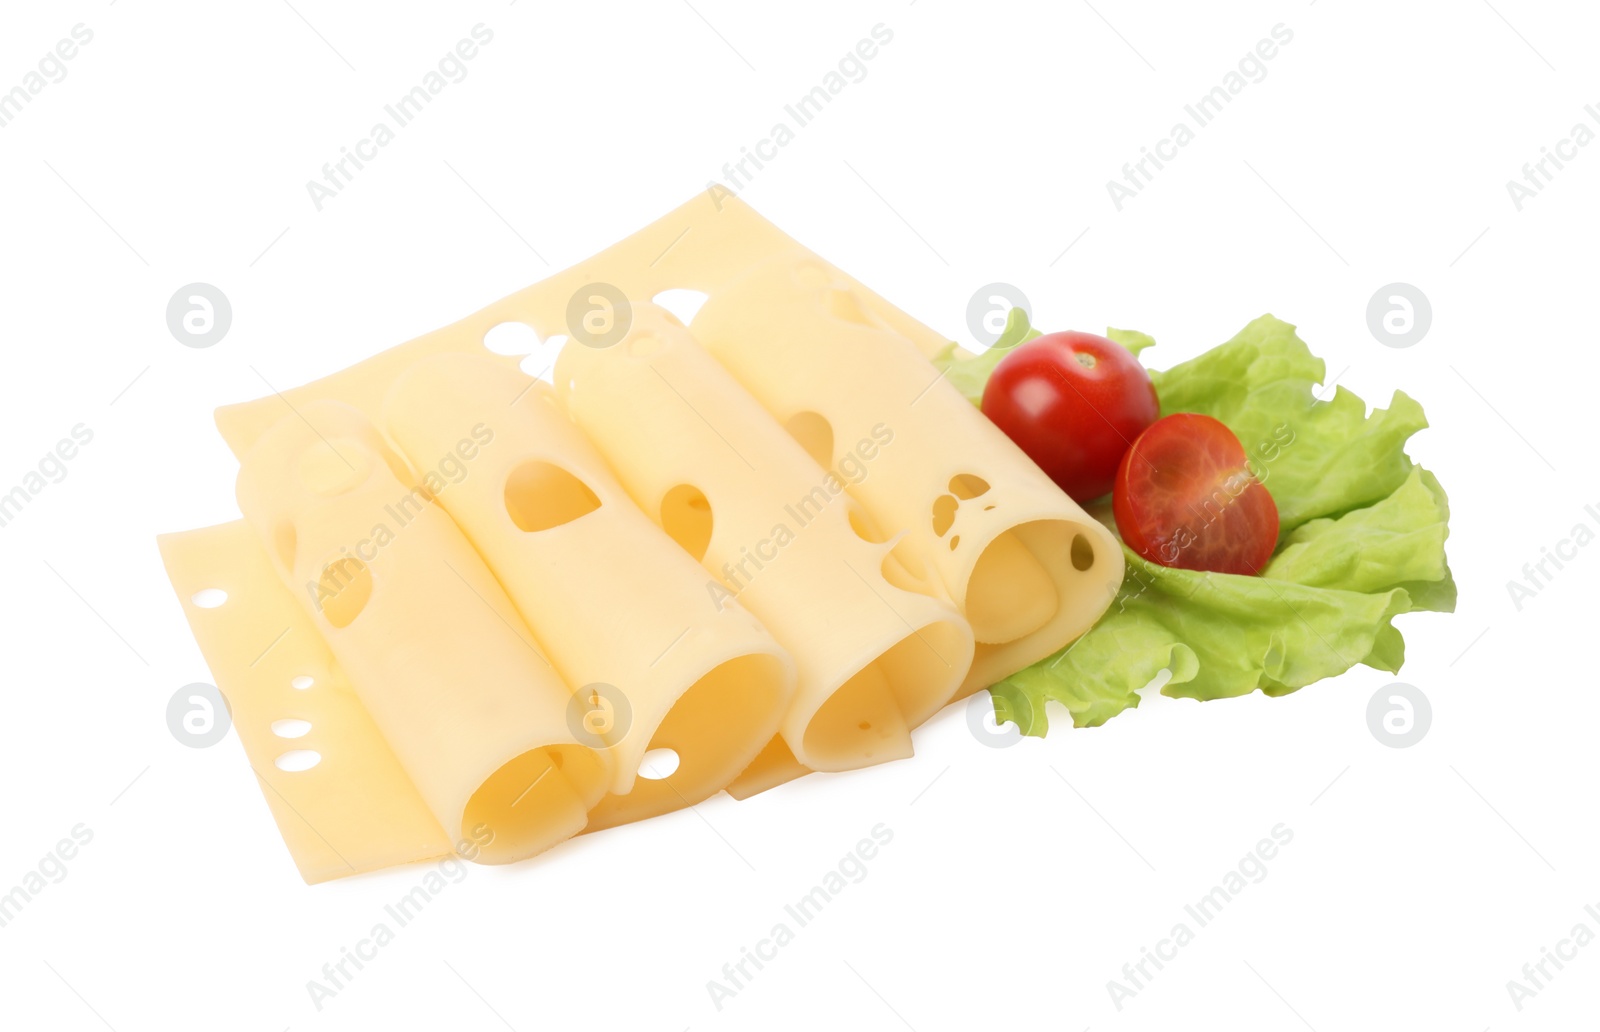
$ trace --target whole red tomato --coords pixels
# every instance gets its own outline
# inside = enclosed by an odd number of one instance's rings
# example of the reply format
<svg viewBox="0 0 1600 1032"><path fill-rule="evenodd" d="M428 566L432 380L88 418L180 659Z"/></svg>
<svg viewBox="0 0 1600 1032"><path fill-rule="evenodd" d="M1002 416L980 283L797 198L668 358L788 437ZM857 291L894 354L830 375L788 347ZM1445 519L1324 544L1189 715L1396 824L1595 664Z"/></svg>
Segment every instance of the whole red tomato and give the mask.
<svg viewBox="0 0 1600 1032"><path fill-rule="evenodd" d="M1067 331L1043 335L1019 346L995 367L982 396L982 411L1075 500L1085 503L1111 491L1120 459L1136 437L1159 416L1158 398L1147 372L1130 351L1105 337L1081 332Z"/></svg>

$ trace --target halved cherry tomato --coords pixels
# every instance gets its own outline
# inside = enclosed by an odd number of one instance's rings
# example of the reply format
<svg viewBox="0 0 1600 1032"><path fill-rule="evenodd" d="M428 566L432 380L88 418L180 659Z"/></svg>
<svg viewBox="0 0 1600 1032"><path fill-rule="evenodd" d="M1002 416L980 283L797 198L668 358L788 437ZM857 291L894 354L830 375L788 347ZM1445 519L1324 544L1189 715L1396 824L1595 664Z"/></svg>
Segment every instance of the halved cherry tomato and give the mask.
<svg viewBox="0 0 1600 1032"><path fill-rule="evenodd" d="M1112 490L1118 462L1135 437L1157 418L1159 409L1156 393L1146 370L1129 350L1107 338L1083 332L1069 331L1045 334L1019 346L996 365L982 396L982 411L1022 449L1063 491L1084 504Z"/></svg>
<svg viewBox="0 0 1600 1032"><path fill-rule="evenodd" d="M1157 420L1135 440L1120 462L1113 494L1113 510L1118 530L1127 545L1146 560L1170 567L1237 574L1258 574L1273 555L1280 522L1274 499L1249 468L1246 451L1232 431L1215 418L1182 412Z"/></svg>

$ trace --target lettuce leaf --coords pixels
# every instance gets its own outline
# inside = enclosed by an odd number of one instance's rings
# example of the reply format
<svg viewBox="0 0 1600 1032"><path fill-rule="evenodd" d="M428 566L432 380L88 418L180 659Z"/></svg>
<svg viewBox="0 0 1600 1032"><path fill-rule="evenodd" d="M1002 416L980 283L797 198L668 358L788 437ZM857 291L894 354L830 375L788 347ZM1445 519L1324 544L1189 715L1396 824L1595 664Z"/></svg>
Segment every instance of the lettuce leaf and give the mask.
<svg viewBox="0 0 1600 1032"><path fill-rule="evenodd" d="M933 363L958 390L973 404L981 407L982 393L990 375L998 364L1018 345L1042 335L1030 325L1025 311L1014 307L1008 314L1006 325L994 344L984 351L975 355L965 352L952 342L934 357Z"/></svg>
<svg viewBox="0 0 1600 1032"><path fill-rule="evenodd" d="M1195 411L1218 418L1238 435L1279 507L1283 535L1272 561L1259 577L1171 569L1147 562L1124 547L1128 575L1101 622L1064 650L991 686L997 722L1014 721L1026 735L1046 733L1045 702L1062 702L1078 726L1096 726L1139 703L1138 690L1167 670L1164 695L1205 700L1240 696L1257 690L1279 696L1360 665L1397 672L1404 660L1404 642L1392 620L1407 611L1453 611L1457 591L1445 555L1449 509L1438 479L1405 456L1404 442L1427 425L1420 405L1398 391L1389 409L1367 414L1363 401L1341 388L1325 403L1314 396L1326 370L1288 324L1269 316L1255 320L1229 342L1169 370L1152 373L1164 414ZM1154 343L1144 334L1111 329L1107 334L1137 353ZM1107 505L1093 513L1115 531Z"/></svg>
<svg viewBox="0 0 1600 1032"><path fill-rule="evenodd" d="M1355 510L1338 519L1318 519L1304 524L1285 537L1264 572L1267 577L1318 587L1332 587L1356 591L1377 591L1393 585L1405 588L1412 596L1414 608L1441 611L1453 610L1455 586L1447 564L1444 547L1448 532L1448 499L1435 476L1421 467L1414 467L1403 483L1388 497L1364 509Z"/></svg>
<svg viewBox="0 0 1600 1032"><path fill-rule="evenodd" d="M1354 394L1340 387L1329 402L1318 401L1314 389L1325 378L1325 366L1298 337L1293 326L1267 315L1253 321L1228 342L1171 369L1151 374L1164 414L1192 412L1213 416L1231 429L1258 464L1257 470L1276 500L1284 533L1313 518L1336 515L1380 501L1399 487L1413 466L1403 449L1406 440L1427 425L1421 406L1402 392L1396 392L1390 408L1366 415L1366 405Z"/></svg>

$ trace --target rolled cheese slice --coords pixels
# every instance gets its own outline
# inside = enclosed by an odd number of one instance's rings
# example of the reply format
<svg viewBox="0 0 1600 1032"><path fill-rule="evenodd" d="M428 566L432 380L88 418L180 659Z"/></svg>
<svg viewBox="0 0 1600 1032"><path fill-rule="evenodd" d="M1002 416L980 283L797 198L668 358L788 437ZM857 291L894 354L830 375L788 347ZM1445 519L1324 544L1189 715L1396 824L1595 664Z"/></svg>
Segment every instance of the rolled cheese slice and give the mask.
<svg viewBox="0 0 1600 1032"><path fill-rule="evenodd" d="M589 830L622 824L696 803L719 791L743 770L776 732L794 694L795 670L789 655L742 605L710 597L704 570L634 504L593 446L558 407L550 387L478 354L444 354L419 361L398 380L385 402L387 429L417 470L437 471L436 501L448 512L492 571L567 683L577 687L583 710L576 726L615 752L616 774L608 794L590 815ZM640 769L648 749L675 752L678 766L662 778L659 764Z"/></svg>
<svg viewBox="0 0 1600 1032"><path fill-rule="evenodd" d="M554 378L560 403L606 457L639 506L711 574L702 588L718 605L737 597L793 655L798 669L797 694L779 730L792 755L815 770L839 771L911 755L910 730L946 703L967 673L973 647L971 628L950 606L928 595L898 587L884 577L890 546L859 534L863 515L845 492L837 474L819 467L695 341L675 317L653 305L635 305L628 334L610 348L568 342L557 361ZM892 439L893 429L879 427L879 440Z"/></svg>
<svg viewBox="0 0 1600 1032"><path fill-rule="evenodd" d="M396 757L451 840L491 838L477 859L502 864L528 857L579 832L612 783L611 753L583 743L568 725L572 691L556 672L475 550L361 413L336 401L317 401L283 416L243 457L236 491L241 510L262 541L276 570L308 612Z"/></svg>
<svg viewBox="0 0 1600 1032"><path fill-rule="evenodd" d="M825 466L851 461L851 450L877 426L893 426L897 445L871 462L870 473L848 484L882 532L899 537L911 571L929 570L970 623L977 640L976 656L960 694L976 691L1056 651L1090 628L1109 604L1123 578L1123 556L1113 536L1057 487L1013 442L940 376L913 344L876 315L850 279L801 248L767 259L710 297L691 323L694 336Z"/></svg>

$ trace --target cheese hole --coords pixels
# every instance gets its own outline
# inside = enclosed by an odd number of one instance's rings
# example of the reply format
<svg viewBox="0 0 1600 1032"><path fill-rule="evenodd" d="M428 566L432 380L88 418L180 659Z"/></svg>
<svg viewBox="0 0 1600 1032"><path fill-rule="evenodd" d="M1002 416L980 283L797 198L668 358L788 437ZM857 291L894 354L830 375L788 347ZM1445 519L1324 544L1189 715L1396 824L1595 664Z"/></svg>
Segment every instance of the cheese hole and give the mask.
<svg viewBox="0 0 1600 1032"><path fill-rule="evenodd" d="M1070 550L1070 556L1073 567L1079 571L1087 571L1093 566L1095 559L1094 549L1086 537L1080 533L1073 537Z"/></svg>
<svg viewBox="0 0 1600 1032"><path fill-rule="evenodd" d="M949 483L949 491L959 499L967 500L981 496L990 490L990 486L987 481L977 475L964 473L953 476Z"/></svg>
<svg viewBox="0 0 1600 1032"><path fill-rule="evenodd" d="M466 836L481 825L493 834L478 855L481 863L500 864L525 858L575 834L586 825L589 811L603 794L608 771L598 752L573 744L554 744L525 751L500 766L474 792L462 812L461 833Z"/></svg>
<svg viewBox="0 0 1600 1032"><path fill-rule="evenodd" d="M665 309L686 326L691 322L708 299L708 293L686 289L668 289L657 293L652 299L653 303Z"/></svg>
<svg viewBox="0 0 1600 1032"><path fill-rule="evenodd" d="M920 580L926 580L928 575L926 569L913 551L903 542L894 548L890 553L910 575Z"/></svg>
<svg viewBox="0 0 1600 1032"><path fill-rule="evenodd" d="M949 698L952 674L947 658L961 654L968 629L954 619L925 624L895 643L838 686L814 713L802 734L808 763L816 769L837 771L912 755L909 728L921 723Z"/></svg>
<svg viewBox="0 0 1600 1032"><path fill-rule="evenodd" d="M932 510L932 527L937 536L942 537L948 532L953 524L959 503L956 498L951 495L945 494L935 499Z"/></svg>
<svg viewBox="0 0 1600 1032"><path fill-rule="evenodd" d="M297 719L283 719L275 721L271 724L271 731L278 737L288 739L294 739L302 737L310 731L312 726L308 721Z"/></svg>
<svg viewBox="0 0 1600 1032"><path fill-rule="evenodd" d="M1043 627L1056 613L1062 602L1048 567L1038 558L1039 554L1060 556L1069 543L1046 535L1049 528L1062 526L1054 521L1042 521L1038 524L1023 524L1000 535L983 548L973 568L965 590L965 611L978 642L988 644L1000 644L1021 638Z"/></svg>
<svg viewBox="0 0 1600 1032"><path fill-rule="evenodd" d="M540 381L553 384L554 367L563 347L568 339L565 334L552 336L542 342L535 341L529 352L520 361L518 367L523 373Z"/></svg>
<svg viewBox="0 0 1600 1032"><path fill-rule="evenodd" d="M497 324L486 332L483 339L484 346L490 351L496 354L511 356L528 354L538 349L541 343L537 332L529 324L513 321Z"/></svg>
<svg viewBox="0 0 1600 1032"><path fill-rule="evenodd" d="M789 433L819 465L826 469L831 466L834 446L834 437L831 425L825 417L813 411L803 411L791 416L784 426Z"/></svg>
<svg viewBox="0 0 1600 1032"><path fill-rule="evenodd" d="M692 485L680 484L669 490L660 503L661 526L675 541L698 561L704 559L713 530L713 515L711 507L704 493Z"/></svg>
<svg viewBox="0 0 1600 1032"><path fill-rule="evenodd" d="M646 740L646 748L634 770L632 788L624 795L610 795L585 817L589 831L602 829L693 805L720 791L750 765L762 744L769 741L787 704L793 675L777 653L757 652L734 657L702 675L679 696ZM666 766L657 759L659 753L672 753L672 766ZM636 717L632 734L643 731Z"/></svg>
<svg viewBox="0 0 1600 1032"><path fill-rule="evenodd" d="M680 766L680 757L675 750L667 748L658 748L647 751L641 759L638 776L648 780L662 780L671 776Z"/></svg>
<svg viewBox="0 0 1600 1032"><path fill-rule="evenodd" d="M196 592L190 600L198 607L208 609L217 608L227 601L228 595L224 590L216 588L207 588Z"/></svg>
<svg viewBox="0 0 1600 1032"><path fill-rule="evenodd" d="M905 542L902 542L885 555L880 569L886 581L903 590L924 594L930 594L928 586L929 577L926 569Z"/></svg>
<svg viewBox="0 0 1600 1032"><path fill-rule="evenodd" d="M507 480L504 495L508 513L518 528L526 532L542 531L571 522L601 507L599 500L588 486L567 470L545 461L527 461L513 470Z"/></svg>
<svg viewBox="0 0 1600 1032"><path fill-rule="evenodd" d="M885 581L895 587L908 592L925 593L925 588L921 581L912 575L901 562L895 553L893 551L885 555L881 564L880 571Z"/></svg>
<svg viewBox="0 0 1600 1032"><path fill-rule="evenodd" d="M958 534L951 537L949 545L951 551L955 551L959 547L960 539L960 535Z"/></svg>
<svg viewBox="0 0 1600 1032"><path fill-rule="evenodd" d="M323 570L317 595L323 615L335 628L346 628L360 615L370 598L372 590L372 574L366 564L353 557L345 557L326 565Z"/></svg>
<svg viewBox="0 0 1600 1032"><path fill-rule="evenodd" d="M870 516L858 506L853 506L849 509L848 516L849 524L856 535L866 542L877 544L885 543L888 539L878 528Z"/></svg>
<svg viewBox="0 0 1600 1032"><path fill-rule="evenodd" d="M290 683L292 687L298 690L305 690L311 688L315 682L311 676L301 675L291 679Z"/></svg>
<svg viewBox="0 0 1600 1032"><path fill-rule="evenodd" d="M321 754L313 750L292 750L279 755L274 761L274 765L281 770L288 772L298 772L308 770L320 763Z"/></svg>

